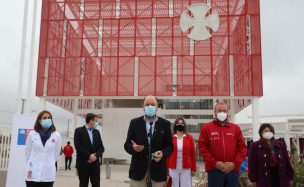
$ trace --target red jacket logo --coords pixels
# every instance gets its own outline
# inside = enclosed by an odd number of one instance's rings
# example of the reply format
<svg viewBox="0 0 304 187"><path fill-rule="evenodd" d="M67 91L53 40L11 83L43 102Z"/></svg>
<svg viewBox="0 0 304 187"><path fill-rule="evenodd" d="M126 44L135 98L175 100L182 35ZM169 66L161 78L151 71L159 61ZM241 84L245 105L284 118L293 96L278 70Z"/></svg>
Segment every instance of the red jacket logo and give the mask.
<svg viewBox="0 0 304 187"><path fill-rule="evenodd" d="M211 132L211 140L216 140L220 138L219 135L219 133L217 132Z"/></svg>

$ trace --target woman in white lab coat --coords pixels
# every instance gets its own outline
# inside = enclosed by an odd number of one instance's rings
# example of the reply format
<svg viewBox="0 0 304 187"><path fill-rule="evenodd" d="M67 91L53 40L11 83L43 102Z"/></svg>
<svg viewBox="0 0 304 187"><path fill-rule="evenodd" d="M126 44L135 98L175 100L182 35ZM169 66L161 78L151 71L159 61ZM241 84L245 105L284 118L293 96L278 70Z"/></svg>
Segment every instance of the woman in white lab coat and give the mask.
<svg viewBox="0 0 304 187"><path fill-rule="evenodd" d="M55 179L56 173L55 162L59 159L62 142L60 134L56 130L51 113L47 111L41 111L38 116L35 123L34 128L29 134L27 138L25 152L26 156L25 179L27 187L52 187Z"/></svg>

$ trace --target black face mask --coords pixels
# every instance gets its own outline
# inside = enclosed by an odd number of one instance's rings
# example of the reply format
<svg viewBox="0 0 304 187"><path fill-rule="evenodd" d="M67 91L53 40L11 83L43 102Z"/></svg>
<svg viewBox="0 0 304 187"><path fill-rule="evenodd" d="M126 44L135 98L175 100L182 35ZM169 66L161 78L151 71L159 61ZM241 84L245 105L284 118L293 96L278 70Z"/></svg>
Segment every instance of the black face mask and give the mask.
<svg viewBox="0 0 304 187"><path fill-rule="evenodd" d="M186 126L180 125L176 125L175 127L177 131L184 131L185 127Z"/></svg>

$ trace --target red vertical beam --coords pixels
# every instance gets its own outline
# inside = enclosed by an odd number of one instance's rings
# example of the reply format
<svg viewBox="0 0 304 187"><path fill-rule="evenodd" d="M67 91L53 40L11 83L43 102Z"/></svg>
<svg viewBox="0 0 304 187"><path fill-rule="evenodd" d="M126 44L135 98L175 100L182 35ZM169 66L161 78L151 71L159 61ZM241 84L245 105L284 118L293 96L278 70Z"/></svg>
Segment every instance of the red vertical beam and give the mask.
<svg viewBox="0 0 304 187"><path fill-rule="evenodd" d="M229 1L231 0L227 0L227 15L226 19L227 23L227 30L228 34L227 32L228 37L227 35L228 41L227 47L228 53L228 66L227 64L228 70L228 81L227 83L229 84L228 89L229 96L231 96L231 92L230 87L231 89L230 81L231 83L230 78L230 58L231 53L230 48L230 14L229 3L230 5ZM233 92L235 96L235 85L234 87L234 91ZM231 70L231 71L235 71L233 70ZM234 65L234 60L233 63ZM233 81L234 83L234 80Z"/></svg>
<svg viewBox="0 0 304 187"><path fill-rule="evenodd" d="M63 83L62 96L64 96L65 84L65 78L66 72L65 74L66 70L66 54L67 50L65 49L64 55L63 59L64 57L64 68L63 73L64 71L63 80L62 78ZM67 27L66 25L66 32L68 35L67 31L68 33L68 26L69 22L68 21L66 17L65 16L65 20L67 20L66 23ZM64 3L64 16L65 14L65 9L67 5L65 1ZM68 40L66 37L65 43L65 47L67 46L67 42ZM63 30L64 32L64 29Z"/></svg>
<svg viewBox="0 0 304 187"><path fill-rule="evenodd" d="M86 33L85 29L84 25L85 25L83 20L81 20L82 24L81 26L82 28L81 45L80 48L80 56L81 54L80 60L79 77L80 81L79 82L79 89L78 91L80 96L81 85L83 81L83 89L86 88L85 87L84 83L85 83L84 79L82 80L81 78L82 72L83 67L84 67L84 76L85 74L85 65L83 66L83 62L84 63L86 63L86 59L84 57L83 49L84 45L84 41L85 37L91 44L90 40L93 38L87 38L87 35L84 36L85 31ZM85 17L85 10L84 8L82 15L83 13L83 17ZM92 22L89 22L89 23L92 28ZM83 6L85 7L85 3ZM84 94L84 90L83 91L83 95ZM83 61L84 59L84 62Z"/></svg>
<svg viewBox="0 0 304 187"><path fill-rule="evenodd" d="M44 79L47 77L43 76L45 75L45 62L47 54L48 40L49 21L48 16L49 18L50 4L51 3L49 3L45 1L43 2L42 3L41 20L41 22L43 22L43 7L47 6L47 10L48 14L45 19L44 21L47 23L45 28L46 30L45 41L44 56L41 58L40 53L41 55L41 47L39 47L38 59L38 63L39 63L37 72L36 76L37 78L38 79L39 73L40 72L39 70L43 69L44 74L43 73L42 81L40 76L40 82L42 82L42 87L39 89L41 89L42 97L44 93L44 86L48 86L46 85L44 85ZM39 88L37 88L37 83L36 84L36 95L38 95L37 93ZM40 30L41 32L42 30L43 24L41 23ZM41 44L41 35L43 34L40 34L40 46ZM43 59L43 63L39 60L40 59ZM39 81L37 79L37 82Z"/></svg>
<svg viewBox="0 0 304 187"><path fill-rule="evenodd" d="M254 83L253 76L254 78L253 72L252 59L253 61L252 56L252 45L250 46L251 48L251 54L246 54L249 55L248 61L249 60L248 64L250 67L251 75L250 79L251 77L251 93L249 94L254 95L254 90L253 92L254 88L253 87ZM251 15L247 13L249 13L249 9L248 11L249 7L248 0L246 0L245 3L245 26L244 24L245 28L246 33L247 32L246 23L247 23L246 16L249 15L250 17L250 25L249 25L251 28ZM247 53L247 48L246 51ZM248 94L247 92L246 94ZM244 96L244 93L243 94Z"/></svg>
<svg viewBox="0 0 304 187"><path fill-rule="evenodd" d="M97 49L97 58L100 62L100 68L99 83L99 91L98 95L101 95L102 79L101 81L102 77L102 57L101 59L102 53L102 45L103 47L102 42L103 42L101 38L101 41L99 39L100 36L99 35L100 34L99 31L100 24L101 14L102 1L100 1L99 4L99 13L98 26L99 24L98 30L98 42L100 41L101 43L101 56L98 56L98 46ZM102 32L101 35L103 36ZM96 44L99 46L98 43ZM103 27L103 26L102 24L102 29ZM103 24L103 20L102 23Z"/></svg>
<svg viewBox="0 0 304 187"><path fill-rule="evenodd" d="M134 46L133 55L131 56L135 57L136 51L136 36L137 32L136 34L137 28L137 2L139 1L136 0L135 7L135 11L134 26L134 39L133 37L134 43L133 41L134 44Z"/></svg>
<svg viewBox="0 0 304 187"><path fill-rule="evenodd" d="M260 83L259 86L260 84L259 92L262 97L263 93L263 87L262 72L262 49L261 42L262 44L261 39L261 30L260 15L260 0L257 0L258 5L258 9L259 23L259 36L258 40L260 40L259 43L260 50L259 51L260 59L259 57L260 61L260 70L259 75L260 79Z"/></svg>
<svg viewBox="0 0 304 187"><path fill-rule="evenodd" d="M196 84L195 80L196 82L195 75L196 71L195 70L195 57L194 59L195 55L192 56L192 60L193 64L192 62L193 68L193 76L192 74L193 78L193 93L192 93L194 97L196 94L196 87L195 84L196 86L195 82Z"/></svg>
<svg viewBox="0 0 304 187"><path fill-rule="evenodd" d="M122 19L118 18L118 24L117 39L117 53L116 60L117 64L116 77L116 96L118 96L118 91L119 75L119 58L117 57L120 57L119 51L120 39L120 28L121 30L120 20Z"/></svg>
<svg viewBox="0 0 304 187"><path fill-rule="evenodd" d="M151 14L152 15L151 20L154 16L154 0L151 0L152 11Z"/></svg>
<svg viewBox="0 0 304 187"><path fill-rule="evenodd" d="M49 38L48 34L49 36L49 27L50 19L49 21L50 11L50 4L51 4L49 1L48 6L48 10L47 23L48 27L47 28L47 36L46 45L46 49L48 49ZM50 73L49 75L50 70L49 72L50 63L50 59L48 65L48 70L47 74L48 74L47 80L48 78L47 83L47 85L44 85L44 79L43 82L43 93L44 91L44 86L48 87L47 88L46 93L48 95L49 88L48 90L49 79ZM46 56L49 56L47 53ZM44 67L45 69L45 66Z"/></svg>
<svg viewBox="0 0 304 187"><path fill-rule="evenodd" d="M156 95L156 80L157 74L156 73L157 67L156 58L154 55L154 95Z"/></svg>
<svg viewBox="0 0 304 187"><path fill-rule="evenodd" d="M134 40L134 51L133 51L133 55L132 55L134 58L133 58L133 62L134 62L133 68L134 68L133 70L135 75L135 66L134 65L135 65L134 59L135 60L135 54L138 54L136 53L136 49L137 47L136 47L137 38L136 38L137 35L136 35L137 34L137 0L136 0L136 4L135 5L136 7L135 7L135 21L134 21L134 39L133 40ZM134 87L136 86L134 85L134 76L133 76L133 83L132 84L133 84L132 94L134 96L135 93L134 93ZM139 72L139 70L137 66L138 71L137 71L137 77ZM137 78L137 85L138 85L138 81L139 79ZM137 90L138 90L138 86L137 86ZM137 91L137 95L138 95L138 91ZM154 9L152 8L152 10ZM137 64L138 65L138 64Z"/></svg>

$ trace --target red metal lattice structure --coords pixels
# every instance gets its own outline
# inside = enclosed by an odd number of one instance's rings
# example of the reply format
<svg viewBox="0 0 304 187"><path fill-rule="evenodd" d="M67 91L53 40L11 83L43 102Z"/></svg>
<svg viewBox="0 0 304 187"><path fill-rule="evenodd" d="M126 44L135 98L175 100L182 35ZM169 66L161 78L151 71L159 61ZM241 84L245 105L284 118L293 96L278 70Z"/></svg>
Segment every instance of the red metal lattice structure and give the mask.
<svg viewBox="0 0 304 187"><path fill-rule="evenodd" d="M180 29L180 15L190 5L196 3L207 3L207 0L153 0L149 1L135 0L44 0L42 7L41 30L36 92L36 96L143 96L149 94L160 96L171 96L175 95L180 96L262 96L262 78L260 20L259 0L210 0L211 10L219 13L220 25L217 32L210 31L212 35L210 39L203 41L194 41L193 51L190 50L191 44L190 39ZM233 58L233 70L231 71L230 59ZM176 84L174 80L174 67L176 69ZM234 80L230 80L232 71ZM173 66L176 59L176 67ZM233 82L233 93L231 88Z"/></svg>

